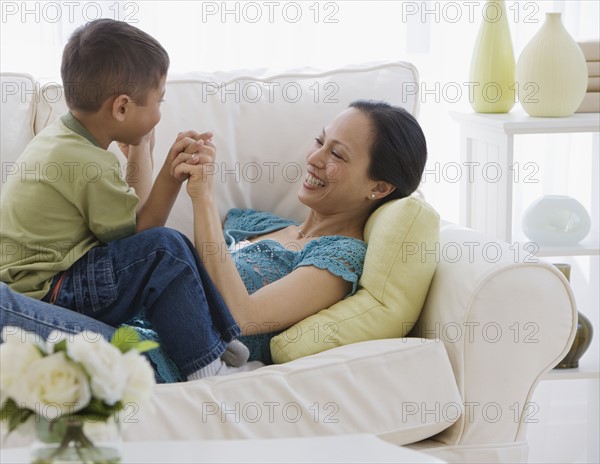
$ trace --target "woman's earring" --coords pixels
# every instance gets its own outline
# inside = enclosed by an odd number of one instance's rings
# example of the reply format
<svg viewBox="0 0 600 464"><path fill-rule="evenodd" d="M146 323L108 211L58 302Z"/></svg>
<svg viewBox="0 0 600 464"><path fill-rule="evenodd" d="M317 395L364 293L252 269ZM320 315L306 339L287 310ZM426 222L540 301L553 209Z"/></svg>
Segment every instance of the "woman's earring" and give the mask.
<svg viewBox="0 0 600 464"><path fill-rule="evenodd" d="M373 192L371 195L371 199L375 199L376 196Z"/></svg>

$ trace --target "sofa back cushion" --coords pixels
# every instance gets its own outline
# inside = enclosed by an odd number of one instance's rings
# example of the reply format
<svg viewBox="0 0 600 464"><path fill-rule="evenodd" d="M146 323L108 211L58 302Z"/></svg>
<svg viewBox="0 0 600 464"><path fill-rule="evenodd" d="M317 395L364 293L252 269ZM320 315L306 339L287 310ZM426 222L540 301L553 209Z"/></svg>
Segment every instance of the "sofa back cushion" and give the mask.
<svg viewBox="0 0 600 464"><path fill-rule="evenodd" d="M412 329L422 309L437 263L434 251L439 240L439 214L417 195L384 204L373 213L366 224L364 236L368 244L363 273L359 281L359 289L355 294L301 321L275 337L271 341L271 352L274 362L285 362L340 346L375 339L403 337Z"/></svg>
<svg viewBox="0 0 600 464"><path fill-rule="evenodd" d="M417 91L418 73L412 64L397 62L340 68L324 72L307 69L271 74L263 70L243 70L221 73L172 76L168 79L165 100L162 106L162 118L156 129L155 163L160 166L178 133L185 130L213 131L217 148L216 175L213 184L218 205L222 218L231 207L250 208L267 211L299 221L303 219L306 211L297 199L297 194L306 173L305 155L313 140L330 121L352 101L358 99L379 99L405 108L416 116L419 106ZM36 133L67 110L60 85L53 81L44 86L35 122ZM176 202L167 225L177 229L192 237L191 202L183 191Z"/></svg>
<svg viewBox="0 0 600 464"><path fill-rule="evenodd" d="M36 92L36 84L32 76L26 74L10 73L2 73L0 77L1 95L2 95L0 125L0 157L2 161L3 181L6 175L12 175L18 167L13 164L34 135L33 126L35 111L36 101L39 96Z"/></svg>

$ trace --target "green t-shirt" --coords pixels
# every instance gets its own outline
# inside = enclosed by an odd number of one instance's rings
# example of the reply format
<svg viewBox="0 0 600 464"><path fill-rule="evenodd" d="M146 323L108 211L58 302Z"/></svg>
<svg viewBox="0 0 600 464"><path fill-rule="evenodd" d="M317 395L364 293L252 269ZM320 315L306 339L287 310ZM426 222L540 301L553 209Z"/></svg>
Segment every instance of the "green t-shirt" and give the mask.
<svg viewBox="0 0 600 464"><path fill-rule="evenodd" d="M120 164L116 155L99 147L93 137L77 119L68 113L46 128L31 141L17 161L3 168L4 183L0 197L0 280L16 291L38 299L43 298L49 290L52 279L58 272L66 270L93 247L134 234L136 229L136 210L139 200L134 191L122 178Z"/></svg>

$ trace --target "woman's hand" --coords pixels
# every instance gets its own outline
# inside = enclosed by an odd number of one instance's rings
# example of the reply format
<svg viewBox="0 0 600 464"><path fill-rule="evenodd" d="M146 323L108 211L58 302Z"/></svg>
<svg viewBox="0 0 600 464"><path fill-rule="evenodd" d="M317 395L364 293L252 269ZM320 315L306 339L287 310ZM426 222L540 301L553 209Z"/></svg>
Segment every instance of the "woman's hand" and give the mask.
<svg viewBox="0 0 600 464"><path fill-rule="evenodd" d="M188 179L187 187L187 191L192 199L197 199L210 196L212 192L212 181L215 170L216 147L210 140L206 141L201 139L189 145L183 152L181 152L174 161L172 166L173 174L176 179Z"/></svg>
<svg viewBox="0 0 600 464"><path fill-rule="evenodd" d="M178 165L182 163L195 164L199 163L199 157L198 152L204 144L208 144L214 148L212 141L213 134L211 132L199 133L195 131L188 131L179 133L167 156L166 163L170 163L169 172L178 182L182 183L188 178L188 174L180 170L176 172L175 170Z"/></svg>

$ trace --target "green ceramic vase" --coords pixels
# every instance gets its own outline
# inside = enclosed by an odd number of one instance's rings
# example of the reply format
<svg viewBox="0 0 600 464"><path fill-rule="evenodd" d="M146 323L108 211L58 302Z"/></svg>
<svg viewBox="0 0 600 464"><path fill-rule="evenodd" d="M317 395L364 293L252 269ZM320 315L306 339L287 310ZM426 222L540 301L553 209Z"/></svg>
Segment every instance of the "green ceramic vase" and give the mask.
<svg viewBox="0 0 600 464"><path fill-rule="evenodd" d="M571 368L575 368L579 367L579 361L585 352L589 347L591 343L593 335L593 327L590 320L580 312L578 312L578 319L576 335L573 341L573 343L568 353L558 364L555 368L558 369ZM562 272L568 281L570 281L570 275L571 265L559 263L553 265Z"/></svg>
<svg viewBox="0 0 600 464"><path fill-rule="evenodd" d="M590 320L580 312L578 312L578 321L576 335L572 345L568 353L559 363L556 368L560 369L569 368L575 368L579 367L579 361L585 352L589 347L591 343L593 335L593 328Z"/></svg>

